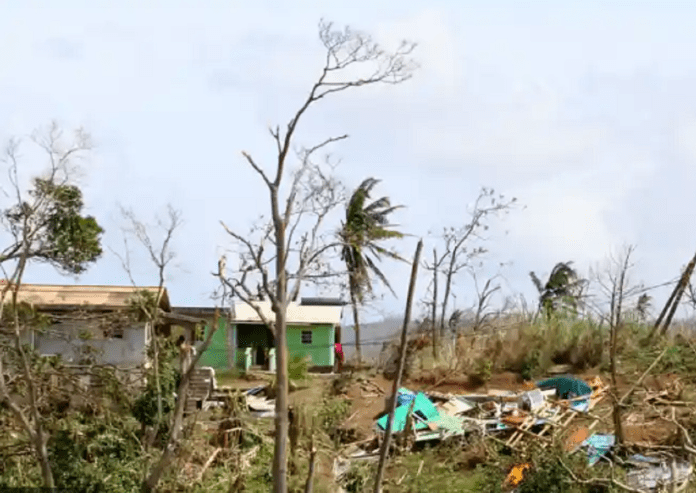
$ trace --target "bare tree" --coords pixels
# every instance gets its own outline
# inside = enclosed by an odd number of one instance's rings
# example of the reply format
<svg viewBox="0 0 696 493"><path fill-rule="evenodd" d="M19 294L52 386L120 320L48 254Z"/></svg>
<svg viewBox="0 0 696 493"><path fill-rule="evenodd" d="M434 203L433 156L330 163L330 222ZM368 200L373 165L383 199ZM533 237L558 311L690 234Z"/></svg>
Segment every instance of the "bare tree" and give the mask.
<svg viewBox="0 0 696 493"><path fill-rule="evenodd" d="M624 322L624 314L625 306L630 299L639 295L642 290L642 286L629 287L629 272L634 265L631 258L635 250L634 246L630 245L625 247L619 256L611 256L607 265L603 272L596 274L597 281L601 289L609 298L609 312L608 316L610 332L610 368L612 383L612 392L613 418L616 438L619 445L623 444L624 439L621 415L621 407L618 396L616 358L618 337Z"/></svg>
<svg viewBox="0 0 696 493"><path fill-rule="evenodd" d="M424 262L424 268L432 272L432 279L430 287L432 296L430 301L425 303L430 306L431 313L430 318L432 336L433 359L438 360L438 336L437 313L439 304L438 293L438 275L440 272L447 257L446 255L438 256L436 246L433 249L433 258L432 263Z"/></svg>
<svg viewBox="0 0 696 493"><path fill-rule="evenodd" d="M468 247L473 240L484 240L482 233L488 230L488 226L484 221L489 216L508 212L516 202L516 198L507 199L501 194L496 195L493 189L483 187L480 192L474 204L469 222L461 227L446 227L441 237L446 247L441 257L435 257L429 269L436 265L442 265L445 278L439 323L441 336L445 333L445 323L448 303L451 296L452 285L457 274L464 269L470 266L473 259L487 251L481 246Z"/></svg>
<svg viewBox="0 0 696 493"><path fill-rule="evenodd" d="M32 180L30 190L25 190L19 177L20 140L11 140L6 149L3 161L7 168L10 182L9 191L2 190L11 204L2 211L2 221L6 230L6 246L0 254L0 264L4 277L4 285L0 293L0 320L2 324L0 339L5 346L0 357L0 398L7 403L29 438L40 466L44 484L48 489L55 486L47 446L48 437L38 405L39 397L29 353L24 349L25 335L35 328L20 314L18 294L27 268L32 262L47 262L65 273L80 274L101 255L100 237L103 231L94 218L82 215L82 193L72 179L78 168L78 161L91 147L88 135L79 128L71 140L67 142L58 124L53 123L46 131L36 131L30 140L44 152L48 162L45 172ZM21 405L9 391L5 372L18 371L27 389L29 403L27 407ZM12 349L19 368L11 367L6 370L4 360Z"/></svg>
<svg viewBox="0 0 696 493"><path fill-rule="evenodd" d="M279 126L270 129L277 155L273 171L269 172L247 152L242 153L248 165L257 172L267 189L270 202L271 220L267 227L260 229L257 242L224 226L226 230L237 244L243 248L239 269L229 277L217 272L224 285L231 290L231 295L253 306L264 323L273 329L275 339L277 367L276 412L276 437L273 466L274 492L287 492L288 383L287 364L286 313L289 302L298 295L302 281L313 276L321 276L323 254L336 246L321 239L323 220L334 205L331 191L336 189L333 183L312 160L313 154L333 143L345 139L346 135L331 137L300 152L300 166L291 179L289 189L282 187L287 181L289 155L294 144L298 126L308 110L329 96L355 88L380 84L398 84L410 78L415 67L409 56L414 48L414 44L404 42L393 52L385 51L367 35L347 28L338 31L331 23L321 21L319 25L319 38L325 50L323 66L309 93L283 129ZM272 306L274 320L268 320L254 302L255 296L248 277L255 272L260 279L261 290ZM312 226L302 228L304 215L313 216ZM270 242L273 252L267 255L266 248ZM288 280L294 280L294 285L289 289ZM274 274L269 273L270 265L274 265ZM295 235L299 235L299 240L294 242Z"/></svg>
<svg viewBox="0 0 696 493"><path fill-rule="evenodd" d="M472 329L473 331L477 331L486 325L490 317L494 316L494 312L490 312L490 304L491 298L495 293L501 289L500 285L496 285L492 284L498 276L494 276L487 279L482 288L479 287L478 279L475 270L471 269L471 275L474 281L477 298L474 311L474 319Z"/></svg>
<svg viewBox="0 0 696 493"><path fill-rule="evenodd" d="M134 288L138 285L135 281L130 261L128 238L132 237L140 244L156 269L158 280L157 292L153 301L140 293L134 300L143 319L145 319L153 356L153 366L157 399L157 417L154 428L150 434L150 438L147 442L147 447L155 439L162 421L163 409L159 370L159 346L156 329L161 319L160 305L165 287L165 278L167 267L175 257L171 244L176 230L182 225L181 212L168 205L167 210L167 221L157 217L155 227L148 225L139 219L132 210L121 207L121 214L128 224L124 229L124 253L120 254L112 249L113 253L118 257ZM161 234L161 244L156 244L152 236L155 230L159 230Z"/></svg>
<svg viewBox="0 0 696 493"><path fill-rule="evenodd" d="M115 252L134 286L138 285L135 281L130 261L130 252L127 238L133 238L139 243L157 272L158 283L156 297L152 299L142 293L133 300L138 311L146 322L152 351L157 403L157 417L154 428L150 434L150 442L156 437L163 420L162 389L160 384L159 365L160 351L157 328L164 319L173 315L162 311L160 307L165 288L165 283L169 266L176 257L172 244L176 233L183 223L180 212L168 204L166 219L157 217L154 225L149 225L138 218L132 210L122 208L121 212L128 224L124 229L124 254ZM171 419L169 436L162 454L150 469L142 485L142 491L149 492L154 491L163 473L176 457L182 435L184 413L189 384L197 363L209 345L217 327L220 314L218 309L211 327L205 340L196 355L192 359L190 353L182 351L181 358L181 377ZM188 345L195 341L189 340Z"/></svg>

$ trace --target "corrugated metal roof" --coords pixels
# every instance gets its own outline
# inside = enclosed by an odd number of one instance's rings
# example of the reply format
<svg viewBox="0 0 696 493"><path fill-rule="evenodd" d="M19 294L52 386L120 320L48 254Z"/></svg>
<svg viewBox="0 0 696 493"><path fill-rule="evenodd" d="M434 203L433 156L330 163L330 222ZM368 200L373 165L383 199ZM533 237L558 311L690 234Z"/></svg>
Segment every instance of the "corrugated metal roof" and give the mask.
<svg viewBox="0 0 696 493"><path fill-rule="evenodd" d="M296 303L289 303L287 313L287 322L293 324L325 324L340 325L342 312L342 306L303 306ZM243 302L239 302L234 305L232 316L233 322L263 323L255 308ZM275 321L275 315L272 310L270 302L266 301L253 302L262 312L267 319L271 321Z"/></svg>
<svg viewBox="0 0 696 493"><path fill-rule="evenodd" d="M18 301L26 302L45 309L56 308L64 306L86 306L110 309L123 308L127 306L128 299L137 292L143 290L156 294L159 288L155 286L146 286L142 287L126 286L80 285L54 285L22 284L18 292ZM164 288L160 307L169 312L170 307L168 291Z"/></svg>

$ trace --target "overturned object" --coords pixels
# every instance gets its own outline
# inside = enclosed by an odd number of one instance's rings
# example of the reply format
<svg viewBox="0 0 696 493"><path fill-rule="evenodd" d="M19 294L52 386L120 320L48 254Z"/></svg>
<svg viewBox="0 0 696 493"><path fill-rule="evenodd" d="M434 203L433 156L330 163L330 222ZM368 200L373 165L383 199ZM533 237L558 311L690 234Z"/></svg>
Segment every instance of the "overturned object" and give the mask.
<svg viewBox="0 0 696 493"><path fill-rule="evenodd" d="M520 398L520 407L525 410L535 412L539 409L544 405L545 399L544 395L541 390L535 389L523 393Z"/></svg>
<svg viewBox="0 0 696 493"><path fill-rule="evenodd" d="M438 411L432 402L422 393L417 393L413 400L413 417L416 430L428 428L427 422L438 419L440 416ZM394 420L392 424L392 433L403 431L406 424L407 417L410 407L410 403L396 407L394 415ZM386 414L377 421L377 424L381 430L386 430L389 417L390 415Z"/></svg>
<svg viewBox="0 0 696 493"><path fill-rule="evenodd" d="M268 399L264 394L267 387L256 387L246 391L246 400L249 410L254 416L263 418L275 416L275 399Z"/></svg>

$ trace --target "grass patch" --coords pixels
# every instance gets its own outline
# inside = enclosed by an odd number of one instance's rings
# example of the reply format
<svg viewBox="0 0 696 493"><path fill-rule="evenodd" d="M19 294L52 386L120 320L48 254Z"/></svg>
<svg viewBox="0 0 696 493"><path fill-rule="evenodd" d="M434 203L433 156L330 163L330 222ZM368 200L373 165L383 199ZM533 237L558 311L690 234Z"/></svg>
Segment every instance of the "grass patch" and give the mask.
<svg viewBox="0 0 696 493"><path fill-rule="evenodd" d="M486 478L488 471L482 467L472 467L465 450L460 449L458 453L453 453L439 447L435 447L392 459L388 466L384 486L384 492L407 492L411 493L426 492L444 492L461 493L489 491L494 491L487 488ZM373 487L374 475L372 475L368 487ZM369 491L367 490L353 490L356 491Z"/></svg>

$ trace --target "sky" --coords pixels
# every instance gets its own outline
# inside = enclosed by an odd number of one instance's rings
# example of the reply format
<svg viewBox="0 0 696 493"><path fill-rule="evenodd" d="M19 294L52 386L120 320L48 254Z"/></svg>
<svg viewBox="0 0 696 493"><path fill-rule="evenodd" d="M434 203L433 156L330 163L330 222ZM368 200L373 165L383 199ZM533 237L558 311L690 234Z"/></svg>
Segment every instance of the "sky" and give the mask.
<svg viewBox="0 0 696 493"><path fill-rule="evenodd" d="M421 236L428 254L443 227L463 225L480 187L490 187L521 204L503 218L491 221L481 276L503 274L501 296L521 294L534 301L535 289L527 273L548 274L556 262L572 260L583 275L625 244L637 245L632 278L649 286L673 279L692 256L696 243L692 211L696 209L696 35L692 32L696 3L662 1L608 2L417 1L267 2L109 2L64 0L47 8L48 2L2 2L0 8L0 140L24 136L56 119L66 130L82 125L95 142L81 179L87 209L104 227L105 256L80 278L63 277L43 265L31 268L26 281L44 283L130 284L113 250L123 253L120 206L131 208L140 219L151 222L171 204L182 212L184 223L173 244L177 255L166 281L174 305L211 305L217 259L231 244L219 221L244 232L259 214L269 213L264 185L243 160L241 151L250 151L267 170L272 168L274 146L267 127L286 123L300 105L324 63L316 26L321 18L369 33L388 50L404 38L419 44L413 55L420 66L412 79L401 85L362 88L321 102L306 115L297 134L297 145L311 145L332 135L349 134L350 138L333 146L330 153L342 161L336 172L350 191L369 175L382 179L376 192L406 206L394 219L411 236L393 246L410 258ZM403 311L410 266L387 261L383 266L398 296L387 295L368 310L368 319ZM132 252L135 282L156 285L158 276L140 249ZM476 296L471 279L463 274L457 281L455 307L469 307ZM28 153L20 168L25 179L40 171L44 163ZM654 293L657 306L669 295L664 289ZM420 276L417 295L421 297L429 279Z"/></svg>

